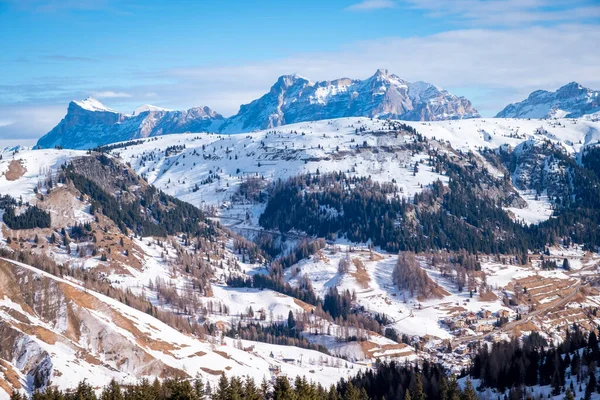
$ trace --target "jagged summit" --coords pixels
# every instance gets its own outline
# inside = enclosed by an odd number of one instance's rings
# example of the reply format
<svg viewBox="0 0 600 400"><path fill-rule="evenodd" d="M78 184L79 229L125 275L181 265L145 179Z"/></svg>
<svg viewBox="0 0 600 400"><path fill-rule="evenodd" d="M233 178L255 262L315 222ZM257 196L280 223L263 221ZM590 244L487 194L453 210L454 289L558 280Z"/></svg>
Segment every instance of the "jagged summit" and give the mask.
<svg viewBox="0 0 600 400"><path fill-rule="evenodd" d="M207 107L198 107L183 111L170 111L151 105L144 105L135 110L132 115L123 114L109 108L92 98L72 103L64 119L54 129L39 140L38 145L42 147L61 146L67 148L83 149L109 143L143 137L190 131L212 131L224 133L238 133L270 128L292 123L346 117L367 117L425 121L471 118L480 117L467 98L456 96L434 85L422 82L410 83L384 69L379 69L370 77L363 80L347 78L341 78L329 81L314 81L297 74L281 75L264 96L240 107L238 114L226 119Z"/></svg>
<svg viewBox="0 0 600 400"><path fill-rule="evenodd" d="M510 104L497 114L496 117L511 118L550 118L559 117L575 118L583 115L595 113L600 110L600 92L585 87L578 83L573 81L561 87L554 92L550 92L545 90L537 90L531 93L528 98L520 102Z"/></svg>
<svg viewBox="0 0 600 400"><path fill-rule="evenodd" d="M285 75L279 78L268 93L260 98L240 107L240 111L224 123L219 131L227 133L236 133L269 128L297 122L357 116L425 121L479 117L478 113L467 99L455 96L437 86L420 82L413 84L404 80L385 69L379 69L370 77L363 80L343 78L327 81L314 82L306 78L295 75Z"/></svg>

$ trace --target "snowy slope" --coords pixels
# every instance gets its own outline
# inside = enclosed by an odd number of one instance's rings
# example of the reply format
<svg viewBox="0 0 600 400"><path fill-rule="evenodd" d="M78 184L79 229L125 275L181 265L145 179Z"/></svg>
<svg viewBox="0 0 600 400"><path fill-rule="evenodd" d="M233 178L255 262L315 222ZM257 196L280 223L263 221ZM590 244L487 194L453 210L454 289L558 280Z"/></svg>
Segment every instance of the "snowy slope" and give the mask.
<svg viewBox="0 0 600 400"><path fill-rule="evenodd" d="M170 110L152 105L148 104L145 104L140 106L135 109L132 115L138 115L145 112L153 112L166 111L170 111Z"/></svg>
<svg viewBox="0 0 600 400"><path fill-rule="evenodd" d="M22 149L16 152L10 149L5 149L0 152L1 157L0 164L0 194L9 194L16 198L22 197L23 201L31 201L35 196L34 189L49 176L55 175L61 166L65 164L74 157L81 156L86 153L82 151L47 149L34 150L28 149Z"/></svg>
<svg viewBox="0 0 600 400"><path fill-rule="evenodd" d="M95 112L105 112L116 113L116 111L108 107L103 104L98 100L92 97L89 97L85 99L80 101L73 101L76 105L85 110Z"/></svg>
<svg viewBox="0 0 600 400"><path fill-rule="evenodd" d="M130 164L152 184L179 198L199 207L212 206L228 206L243 179L253 176L264 177L266 182L306 173L342 171L358 176L370 176L374 180L389 182L394 180L405 196L410 197L435 180L445 178L424 167L414 174L413 169L415 161L422 161L426 155L410 154L397 150L412 139L408 136L390 134L391 125L382 120L363 118L340 118L338 119L294 124L268 130L238 135L188 134L157 137L137 145L116 149L111 152ZM585 146L597 143L600 138L600 123L584 120L572 120L568 119L548 121L513 119L466 119L453 121L423 122L404 122L428 138L451 143L454 148L462 150L494 149L504 145L515 147L527 140L541 141L548 140L559 143L571 154L578 154ZM252 218L259 210L249 205L223 214L242 222L248 212ZM532 222L528 215L537 214L540 208L547 209L547 204L531 203L531 210L520 214L519 218ZM174 146L186 146L180 150L166 155L165 149ZM526 200L532 197L527 193L522 193ZM497 174L490 165L491 172Z"/></svg>
<svg viewBox="0 0 600 400"><path fill-rule="evenodd" d="M398 147L409 142L409 137L380 134L368 131L389 131L389 127L385 121L360 118L341 118L339 119L289 125L275 129L239 135L195 134L173 135L158 137L140 144L112 150L112 154L118 154L122 161L131 163L132 167L152 184L179 198L197 206L218 206L228 202L244 178L255 176L264 177L266 182L293 176L305 172L347 172L360 176L371 176L374 180L390 182L394 178L406 197L422 190L419 184L426 185L444 177L422 167L413 177L414 162L423 160L423 154L412 155L410 151L378 152L363 146L380 147ZM166 154L165 149L175 146L186 146L180 150ZM368 132L355 132L362 127L366 127Z"/></svg>
<svg viewBox="0 0 600 400"><path fill-rule="evenodd" d="M5 340L13 341L21 346L14 358L6 361L20 374L22 386L31 388L32 381L24 379L28 373L42 369L49 373L53 383L61 388L72 388L84 376L93 386L103 386L112 378L127 382L134 382L142 376L156 377L177 375L188 377L199 373L207 379L216 380L221 373L250 376L258 381L270 377L269 367L280 366L282 373L292 376L304 375L313 380L328 385L351 373L355 372L342 367L348 364L317 352L289 347L247 342L246 346L256 346L251 352L238 349L233 340L220 341L214 338L204 341L185 335L148 315L100 294L85 289L77 284L55 277L23 264L10 261L2 261L0 268L0 318L4 332L12 332ZM57 315L39 305L30 306L25 294L15 289L26 284L34 276L46 288L38 294L38 303L50 302L55 304ZM285 363L282 358L303 359L303 364ZM0 390L0 399L8 398L6 393ZM323 371L317 375L309 372L316 369ZM52 299L44 298L52 293Z"/></svg>

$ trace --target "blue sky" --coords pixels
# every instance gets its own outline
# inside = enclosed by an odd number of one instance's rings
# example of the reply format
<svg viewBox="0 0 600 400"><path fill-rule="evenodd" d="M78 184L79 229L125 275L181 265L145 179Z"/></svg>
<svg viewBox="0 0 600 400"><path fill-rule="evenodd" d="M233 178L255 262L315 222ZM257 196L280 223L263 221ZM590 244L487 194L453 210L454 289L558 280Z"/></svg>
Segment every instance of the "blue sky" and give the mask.
<svg viewBox="0 0 600 400"><path fill-rule="evenodd" d="M600 4L595 0L408 0L249 1L59 0L0 0L0 140L37 138L53 127L64 115L68 101L93 95L109 106L127 112L144 102L175 109L206 105L227 116L236 113L239 106L265 93L280 74L296 73L318 80L342 77L367 78L378 68L385 68L407 80L425 80L469 98L483 115L491 116L509 102L519 100L536 88L553 89L573 80L600 89Z"/></svg>

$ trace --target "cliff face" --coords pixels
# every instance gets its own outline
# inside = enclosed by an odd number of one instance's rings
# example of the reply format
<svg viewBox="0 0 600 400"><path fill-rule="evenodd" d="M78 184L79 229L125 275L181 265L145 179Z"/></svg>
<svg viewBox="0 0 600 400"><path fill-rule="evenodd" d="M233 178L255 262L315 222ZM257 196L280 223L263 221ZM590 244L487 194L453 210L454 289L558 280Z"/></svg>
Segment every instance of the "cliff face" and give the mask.
<svg viewBox="0 0 600 400"><path fill-rule="evenodd" d="M169 111L156 108L147 108L131 115L123 114L106 107L94 99L88 99L83 101L70 103L66 115L60 123L48 133L38 140L37 145L43 148L61 147L75 149L87 149L111 143L172 133L195 132L213 130L222 123L223 117L207 107L198 107L183 111Z"/></svg>

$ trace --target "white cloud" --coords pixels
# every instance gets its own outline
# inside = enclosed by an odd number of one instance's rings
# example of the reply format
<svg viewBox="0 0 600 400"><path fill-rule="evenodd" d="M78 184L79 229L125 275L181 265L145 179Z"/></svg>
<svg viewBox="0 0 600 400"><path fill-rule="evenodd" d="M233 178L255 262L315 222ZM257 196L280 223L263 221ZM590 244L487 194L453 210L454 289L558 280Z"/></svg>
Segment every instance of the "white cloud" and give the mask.
<svg viewBox="0 0 600 400"><path fill-rule="evenodd" d="M345 10L356 11L364 11L382 9L387 9L392 8L396 6L396 2L389 0L364 0L360 2L349 6Z"/></svg>
<svg viewBox="0 0 600 400"><path fill-rule="evenodd" d="M107 98L131 98L132 96L131 94L123 92L107 91L99 91L95 92L92 92L93 97L100 99Z"/></svg>
<svg viewBox="0 0 600 400"><path fill-rule="evenodd" d="M31 139L37 138L48 131L57 124L65 113L67 108L67 104L62 104L58 105L30 105L24 106L20 105L6 106L0 107L0 121L11 122L5 125L0 124L0 140L3 146L4 140L11 139L19 140L21 144L30 143Z"/></svg>
<svg viewBox="0 0 600 400"><path fill-rule="evenodd" d="M451 1L429 0L405 0L402 2L412 8L424 10L429 17L442 18L447 22L467 23L479 26L515 26L534 23L556 22L579 22L583 20L588 20L600 17L600 5L592 5L586 0L457 0Z"/></svg>
<svg viewBox="0 0 600 400"><path fill-rule="evenodd" d="M360 42L345 46L336 52L299 54L289 58L236 66L223 66L177 69L168 71L169 78L176 78L178 89L184 97L186 90L209 95L212 102L206 104L225 114L237 112L235 105L251 101L255 93L266 93L279 75L297 72L314 80L324 80L342 77L365 78L373 74L377 68L384 67L408 81L424 80L446 88L458 94L484 91L494 98L498 108L485 110L489 116L510 102L520 100L536 89L555 89L572 80L600 89L600 76L597 72L600 64L600 53L593 51L600 42L600 30L590 25L564 25L550 28L540 27L505 30L474 29L451 31L423 37L391 38ZM218 103L232 104L230 109L216 108ZM165 87L160 94L165 95L175 87Z"/></svg>
<svg viewBox="0 0 600 400"><path fill-rule="evenodd" d="M523 99L536 89L554 90L573 80L591 88L600 89L600 76L597 69L600 64L600 52L594 51L600 42L600 30L595 26L583 24L548 27L534 27L504 30L486 29L468 29L445 32L428 36L403 38L393 37L348 44L333 52L303 53L291 57L234 65L215 65L208 67L190 67L148 72L144 82L154 81L159 83L139 83L139 75L133 74L127 79L129 87L110 86L111 93L128 95L115 98L110 107L120 110L129 110L147 102L150 93L158 94L153 101L168 109L180 109L205 105L226 116L235 114L240 106L266 93L279 75L297 73L315 80L327 80L341 77L366 78L382 67L409 81L423 80L443 87L458 95L466 95L485 116L492 116L509 103ZM0 107L0 119L15 121L13 125L0 128L0 137L18 137L24 134L41 136L59 122L66 110L68 99L86 96L76 88L53 101L53 107L30 107L21 111L23 103ZM67 85L61 82L61 88L67 90ZM39 94L41 89L35 87L34 93ZM49 96L43 98L47 105ZM36 103L35 97L28 103Z"/></svg>
<svg viewBox="0 0 600 400"><path fill-rule="evenodd" d="M30 10L38 12L55 12L63 10L106 10L110 5L110 0L0 0L0 3L6 3L20 10Z"/></svg>

